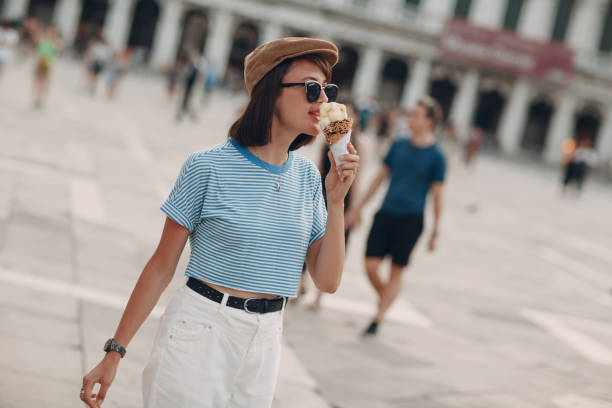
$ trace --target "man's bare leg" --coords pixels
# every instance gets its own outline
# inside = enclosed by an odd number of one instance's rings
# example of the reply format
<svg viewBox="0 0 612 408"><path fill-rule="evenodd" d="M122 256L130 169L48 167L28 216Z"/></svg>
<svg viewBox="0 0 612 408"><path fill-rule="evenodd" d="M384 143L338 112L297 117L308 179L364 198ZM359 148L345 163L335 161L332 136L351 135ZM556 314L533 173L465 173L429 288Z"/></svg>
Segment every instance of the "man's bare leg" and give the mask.
<svg viewBox="0 0 612 408"><path fill-rule="evenodd" d="M382 258L371 257L367 257L365 260L365 266L367 275L372 285L378 294L379 298L381 298L385 287L385 285L381 279L378 270L382 261Z"/></svg>
<svg viewBox="0 0 612 408"><path fill-rule="evenodd" d="M382 289L379 293L380 299L377 314L374 319L361 335L367 337L377 334L378 325L383 319L385 314L398 295L401 287L401 277L404 266L392 264L390 277L388 281L382 285Z"/></svg>
<svg viewBox="0 0 612 408"><path fill-rule="evenodd" d="M378 312L374 321L381 322L385 314L393 303L397 297L401 288L401 282L402 272L405 266L395 264L391 264L391 271L389 280L385 286L381 298L379 305Z"/></svg>

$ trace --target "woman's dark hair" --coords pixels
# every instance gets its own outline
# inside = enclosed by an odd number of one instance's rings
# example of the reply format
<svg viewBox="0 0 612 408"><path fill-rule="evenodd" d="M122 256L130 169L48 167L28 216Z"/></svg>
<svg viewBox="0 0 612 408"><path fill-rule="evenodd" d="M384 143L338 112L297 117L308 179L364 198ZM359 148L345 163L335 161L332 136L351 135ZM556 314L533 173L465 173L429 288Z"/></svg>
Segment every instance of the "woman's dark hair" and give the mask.
<svg viewBox="0 0 612 408"><path fill-rule="evenodd" d="M233 139L243 146L263 146L270 143L271 134L272 118L276 101L281 89L280 84L294 61L304 59L314 62L323 72L329 82L331 75L331 66L323 57L317 54L310 54L285 60L270 71L254 86L247 106L230 128L228 137ZM291 144L289 150L295 150L314 141L317 135L299 134Z"/></svg>

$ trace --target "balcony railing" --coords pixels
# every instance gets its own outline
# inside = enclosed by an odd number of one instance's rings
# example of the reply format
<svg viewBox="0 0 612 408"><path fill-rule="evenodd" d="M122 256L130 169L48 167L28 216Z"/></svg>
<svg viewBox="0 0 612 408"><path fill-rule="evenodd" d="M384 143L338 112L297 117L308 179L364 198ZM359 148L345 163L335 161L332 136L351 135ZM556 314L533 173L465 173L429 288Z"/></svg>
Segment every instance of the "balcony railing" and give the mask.
<svg viewBox="0 0 612 408"><path fill-rule="evenodd" d="M610 80L612 80L612 54L603 54L595 52L583 51L576 52L575 63L577 71L582 72Z"/></svg>
<svg viewBox="0 0 612 408"><path fill-rule="evenodd" d="M323 10L327 10L353 17L357 19L365 20L384 25L429 35L438 35L444 26L445 17L423 12L417 8L407 5L402 1L350 0L287 0L289 2Z"/></svg>

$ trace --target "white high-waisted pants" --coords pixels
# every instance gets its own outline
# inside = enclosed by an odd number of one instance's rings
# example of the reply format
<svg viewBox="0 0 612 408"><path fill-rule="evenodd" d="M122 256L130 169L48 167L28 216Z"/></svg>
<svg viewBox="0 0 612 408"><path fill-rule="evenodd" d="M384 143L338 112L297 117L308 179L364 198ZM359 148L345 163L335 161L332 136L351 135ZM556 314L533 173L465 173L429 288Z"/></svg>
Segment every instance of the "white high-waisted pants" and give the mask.
<svg viewBox="0 0 612 408"><path fill-rule="evenodd" d="M145 408L235 408L240 407L259 408L270 407L277 381L281 349L283 311L261 314L250 314L245 311L225 306L227 294L219 305L183 285L177 292L168 306L162 318L149 362L143 371L143 399Z"/></svg>

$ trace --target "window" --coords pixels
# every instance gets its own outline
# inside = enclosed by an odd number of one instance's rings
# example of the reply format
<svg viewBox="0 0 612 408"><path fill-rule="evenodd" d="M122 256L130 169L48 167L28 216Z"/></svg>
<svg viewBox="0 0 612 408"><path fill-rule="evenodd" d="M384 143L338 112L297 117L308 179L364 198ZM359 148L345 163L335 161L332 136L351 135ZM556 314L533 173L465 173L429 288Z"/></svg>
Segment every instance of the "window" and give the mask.
<svg viewBox="0 0 612 408"><path fill-rule="evenodd" d="M568 25L574 4L574 0L559 0L554 24L553 29L551 36L551 40L556 41L563 42L566 34Z"/></svg>
<svg viewBox="0 0 612 408"><path fill-rule="evenodd" d="M511 30L516 30L520 18L521 12L523 6L524 0L508 0L503 25L504 28Z"/></svg>
<svg viewBox="0 0 612 408"><path fill-rule="evenodd" d="M612 4L610 4L608 8L607 12L604 18L604 22L600 40L599 49L601 52L610 53L612 50Z"/></svg>
<svg viewBox="0 0 612 408"><path fill-rule="evenodd" d="M471 6L472 1L470 0L457 0L456 4L455 9L454 15L458 17L468 18Z"/></svg>
<svg viewBox="0 0 612 408"><path fill-rule="evenodd" d="M411 7L415 8L419 6L420 4L420 0L405 0L405 5Z"/></svg>

